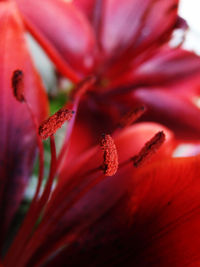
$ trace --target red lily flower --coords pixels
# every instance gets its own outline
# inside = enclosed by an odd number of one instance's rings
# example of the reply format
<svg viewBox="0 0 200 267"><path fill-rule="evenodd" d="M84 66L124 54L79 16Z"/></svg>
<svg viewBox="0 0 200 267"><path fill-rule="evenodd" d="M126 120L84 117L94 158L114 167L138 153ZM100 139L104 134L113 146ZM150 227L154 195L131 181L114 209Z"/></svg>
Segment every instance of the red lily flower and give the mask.
<svg viewBox="0 0 200 267"><path fill-rule="evenodd" d="M186 51L179 47L175 48L169 47L169 41L174 29L180 25L180 19L177 15L178 0L145 0L141 6L141 0L107 0L103 1L91 0L75 0L70 3L66 3L60 0L46 0L45 3L38 0L15 0L24 19L28 29L42 45L50 56L62 74L75 82L89 74L96 75L97 82L88 95L81 112L89 113L93 116L92 121L101 118L103 128L109 130L114 127L118 118L137 103L146 104L149 109L145 119L155 120L163 123L175 130L179 137L191 138L199 136L199 110L193 101L199 94L198 86L199 82L200 60L194 53ZM104 118L109 116L109 122ZM58 24L53 23L58 20ZM188 115L183 116L183 112ZM178 116L173 117L174 113ZM88 118L84 123L88 122Z"/></svg>
<svg viewBox="0 0 200 267"><path fill-rule="evenodd" d="M28 54L23 36L24 30L20 17L14 4L2 2L0 16L2 31L0 46L3 65L1 78L2 82L2 130L2 163L1 212L3 218L1 231L7 229L22 197L25 182L28 178L32 164L36 142L41 145L41 138L50 137L52 156L49 178L43 191L41 190L42 172L42 160L41 162L37 189L29 210L24 222L11 246L5 254L1 266L10 267L70 265L101 266L133 265L138 266L194 266L199 264L199 246L200 240L198 235L199 227L199 157L183 159L171 159L174 143L172 133L162 126L155 124L138 124L113 133L113 138L109 135L103 135L100 148L94 147L81 153L79 148L83 138L90 140L87 124L76 122L71 109L64 108L42 123L36 134L33 122L39 123L46 115L46 96ZM56 159L56 151L53 134L65 119L70 120L68 133L59 157ZM76 111L83 94L93 82L93 77L89 79L75 91L74 102L68 104ZM148 163L144 162L153 152L157 151L164 140L164 131L166 136L166 141L157 154L153 156ZM52 193L53 181L58 171L59 177L56 187ZM130 120L126 115L126 120L121 122L122 127ZM141 110L131 114L136 117ZM77 133L77 128L82 126L82 131ZM11 78L12 79L13 95L11 91ZM66 152L68 157L63 157Z"/></svg>
<svg viewBox="0 0 200 267"><path fill-rule="evenodd" d="M110 265L125 263L129 264L136 263L140 266L145 266L147 259L156 264L157 258L150 258L148 248L149 239L157 240L154 235L160 235L165 228L169 231L159 214L164 215L160 210L173 199L177 192L183 194L181 198L185 198L185 191L180 188L167 198L160 189L160 185L156 187L152 198L151 184L152 176L156 173L154 164L158 164L158 158L169 158L173 149L172 135L167 129L155 124L139 124L126 129L115 136L115 144L111 142L110 138L102 144L104 156L96 147L82 154L76 155L74 164L65 162L56 188L50 196L51 189L58 162L55 157L55 148L52 135L51 139L52 159L50 175L43 193L39 197L37 190L29 211L22 226L13 243L3 259L2 265L20 267L27 266L56 265L61 266L66 264L73 266L81 263L76 260L78 255L82 260L82 245L86 244L87 248L84 255L85 265L97 266L103 263ZM71 118L72 112L63 109L40 125L39 131L41 136L45 138L53 133L64 120ZM163 142L161 134L145 145L144 149L139 152L143 145L152 135L161 130L165 132L167 139L159 154L155 156L148 168L142 168L142 175L134 170L133 163L138 167L150 152ZM164 162L162 166L166 166L174 179L186 169L180 167L178 162L173 162L171 167ZM167 214L171 214L171 224L177 221L177 214L187 216L187 211L183 210L181 205L175 205L176 211L169 209ZM21 96L21 81L19 71L16 71L13 77L14 88L18 98L24 100ZM196 245L184 262L181 258L171 257L169 261L173 264L191 262L191 257L195 257ZM165 263L165 248L169 248L168 241L171 235L167 240L160 238L160 242L166 244L164 250L160 250L157 257ZM115 145L118 152L119 158L119 169L115 176L117 162L113 166L113 151L115 153ZM122 249L117 253L118 247L125 244L128 251L134 249L134 254L130 256ZM89 259L87 254L96 250L96 244L99 248L96 259ZM156 225L152 225L151 221L150 206L152 210L152 214L156 216ZM178 233L185 230L184 225L176 223ZM102 246L107 249L117 243L108 255L106 250L101 250ZM191 195L185 201L190 208L191 200ZM100 233L103 237L96 243L95 239ZM189 243L187 242L183 250L187 252ZM192 228L195 222L189 217ZM132 246L134 239L139 245ZM107 177L103 175L110 175L111 171L114 177ZM165 182L165 187L167 191L168 178ZM99 168L102 163L103 158L104 168ZM191 183L196 181L192 175ZM116 252L120 257L118 260L115 256ZM190 166L190 159L185 162ZM161 244L157 241L155 248ZM137 221L132 224L136 215ZM138 230L132 231L132 226ZM142 251L143 246L148 249ZM138 251L142 254L140 259ZM80 132L83 137L85 132ZM150 204L146 208L146 202ZM75 123L72 118L71 124ZM177 251L181 248L176 246ZM134 154L139 155L133 158ZM154 170L149 171L150 167ZM159 206L155 205L159 202Z"/></svg>
<svg viewBox="0 0 200 267"><path fill-rule="evenodd" d="M27 49L24 37L24 29L18 11L13 3L0 2L0 22L1 26L0 57L1 64L0 73L0 90L1 94L0 105L0 118L1 130L0 141L1 145L0 160L0 171L1 175L0 184L0 212L1 216L0 225L0 248L6 233L23 197L24 191L28 182L33 165L37 143L34 126L31 115L40 122L47 116L48 107L46 95L40 79L33 64ZM20 84L20 71L17 76L13 77L13 84L19 84L22 92L23 89L26 99L24 103L19 103L13 95L11 87L11 80L14 70L19 68L24 71L25 75L24 81ZM28 102L28 109L25 103ZM23 102L25 99L21 98ZM28 111L31 110L32 114Z"/></svg>

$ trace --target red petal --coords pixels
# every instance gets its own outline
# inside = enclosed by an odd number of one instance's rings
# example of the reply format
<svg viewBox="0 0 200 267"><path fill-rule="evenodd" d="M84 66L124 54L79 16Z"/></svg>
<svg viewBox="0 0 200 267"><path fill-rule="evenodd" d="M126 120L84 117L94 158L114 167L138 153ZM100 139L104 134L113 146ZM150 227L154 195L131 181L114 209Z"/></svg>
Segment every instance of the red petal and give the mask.
<svg viewBox="0 0 200 267"><path fill-rule="evenodd" d="M177 8L178 0L158 0L160 1L147 0L143 1L141 5L141 0L125 0L107 0L105 4L104 11L104 16L102 32L102 43L105 50L109 53L115 53L118 48L117 53L119 53L119 49L123 49L129 47L130 45L135 48L145 44L149 44L166 34L173 28L176 22L177 18Z"/></svg>
<svg viewBox="0 0 200 267"><path fill-rule="evenodd" d="M79 78L73 68L78 71L84 71L92 67L93 63L92 51L94 47L94 40L93 33L87 21L81 13L69 3L67 3L61 0L47 0L43 1L37 0L15 0L25 20L26 25L31 32L41 44L57 66L60 71L69 78L76 82Z"/></svg>
<svg viewBox="0 0 200 267"><path fill-rule="evenodd" d="M115 85L118 84L124 84L125 82L129 84L140 84L153 85L172 84L178 82L184 82L191 78L192 80L196 76L200 76L200 58L192 52L187 51L179 48L178 49L174 49L167 47L159 51L149 59L146 60L142 59L144 62L138 62L136 67L133 59L132 65L133 64L131 71L126 72L126 73L117 79L114 80Z"/></svg>
<svg viewBox="0 0 200 267"><path fill-rule="evenodd" d="M93 27L93 29L96 35L97 40L98 42L101 34L101 31L102 23L104 15L104 7L105 1L99 0L74 0L73 3L76 6L83 11L88 18ZM101 58L101 55L100 56Z"/></svg>
<svg viewBox="0 0 200 267"><path fill-rule="evenodd" d="M148 116L157 120L167 124L171 128L175 130L179 137L186 138L199 138L200 126L200 111L198 107L194 104L191 98L180 93L172 92L168 90L160 89L151 90L147 89L140 89L134 92L134 96L149 107L149 112Z"/></svg>
<svg viewBox="0 0 200 267"><path fill-rule="evenodd" d="M133 190L131 207L137 206L136 211L133 208L134 218L134 222L132 226L133 232L132 238L136 237L136 241L139 245L137 249L138 253L137 257L139 266L145 263L150 262L152 266L187 266L195 260L199 259L199 254L198 249L200 245L199 230L200 217L199 213L200 201L200 194L199 177L200 173L199 164L200 157L188 159L176 159L169 161L158 163L140 171L136 175L133 181Z"/></svg>
<svg viewBox="0 0 200 267"><path fill-rule="evenodd" d="M88 17L91 22L93 21L94 15L94 11L95 3L98 1L94 0L73 0L73 4L83 11L87 17Z"/></svg>
<svg viewBox="0 0 200 267"><path fill-rule="evenodd" d="M197 266L200 259L199 251L200 243L200 180L199 181L200 171L199 166L200 158L180 159L176 159L158 162L140 170L132 177L132 185L129 186L130 198L127 194L98 221L88 230L70 251L65 250L61 257L56 259L60 264L64 260L68 262L70 266L75 266L84 261L89 266L147 266L151 267L186 266Z"/></svg>
<svg viewBox="0 0 200 267"><path fill-rule="evenodd" d="M1 232L8 228L10 222L22 199L25 187L27 184L33 164L36 146L36 134L29 114L25 104L18 102L14 97L11 87L11 78L14 70L19 69L23 70L24 76L25 95L40 123L45 117L47 113L47 100L42 83L34 67L31 59L28 53L24 38L24 30L14 3L0 2L0 22L1 26L0 39L0 60L1 64L0 71L0 121L1 127L0 144L1 148L0 153L0 177L1 175L0 198Z"/></svg>

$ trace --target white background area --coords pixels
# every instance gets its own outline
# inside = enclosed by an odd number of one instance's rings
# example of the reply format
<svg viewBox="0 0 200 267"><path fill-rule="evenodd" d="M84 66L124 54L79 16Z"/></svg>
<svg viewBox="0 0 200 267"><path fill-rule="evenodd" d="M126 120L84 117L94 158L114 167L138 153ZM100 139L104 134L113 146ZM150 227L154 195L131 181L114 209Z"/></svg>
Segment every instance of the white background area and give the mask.
<svg viewBox="0 0 200 267"><path fill-rule="evenodd" d="M196 53L200 54L200 0L181 0L180 3L179 8L179 12L180 16L184 18L187 22L190 28L190 29L187 35L186 41L184 45L184 47L190 50L194 50Z"/></svg>

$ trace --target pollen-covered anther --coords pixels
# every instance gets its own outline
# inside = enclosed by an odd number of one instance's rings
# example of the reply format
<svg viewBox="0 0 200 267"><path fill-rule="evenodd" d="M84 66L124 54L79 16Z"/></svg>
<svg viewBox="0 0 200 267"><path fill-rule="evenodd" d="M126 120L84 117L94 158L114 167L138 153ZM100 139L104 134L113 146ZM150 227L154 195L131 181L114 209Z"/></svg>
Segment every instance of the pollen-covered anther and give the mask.
<svg viewBox="0 0 200 267"><path fill-rule="evenodd" d="M131 159L133 162L134 167L138 167L140 166L156 152L161 146L164 143L165 139L165 133L164 135L163 131L160 131L151 139L146 143L139 153L139 154L135 156Z"/></svg>
<svg viewBox="0 0 200 267"><path fill-rule="evenodd" d="M23 102L25 101L24 92L24 75L22 70L16 70L13 72L12 79L12 85L13 93L15 97L19 102Z"/></svg>
<svg viewBox="0 0 200 267"><path fill-rule="evenodd" d="M118 155L116 147L114 141L110 135L103 135L101 142L101 147L103 151L103 163L102 168L104 172L105 176L112 176L117 172L118 166Z"/></svg>
<svg viewBox="0 0 200 267"><path fill-rule="evenodd" d="M128 113L124 115L119 123L119 127L124 128L125 126L129 126L137 120L143 115L146 110L146 107L144 106L140 106L136 108L128 112Z"/></svg>
<svg viewBox="0 0 200 267"><path fill-rule="evenodd" d="M40 135L42 139L46 139L52 135L63 125L65 121L69 121L72 117L74 113L74 111L66 109L67 108L61 108L61 109L51 116L46 120L39 126L39 135Z"/></svg>

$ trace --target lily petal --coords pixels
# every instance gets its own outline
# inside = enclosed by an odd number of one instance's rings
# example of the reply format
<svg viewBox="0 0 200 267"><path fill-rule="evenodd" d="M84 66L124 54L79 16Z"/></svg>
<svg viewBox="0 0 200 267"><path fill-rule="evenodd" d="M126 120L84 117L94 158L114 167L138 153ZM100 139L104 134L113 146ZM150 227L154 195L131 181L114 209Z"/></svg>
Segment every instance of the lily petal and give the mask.
<svg viewBox="0 0 200 267"><path fill-rule="evenodd" d="M200 261L199 251L200 241L199 237L200 233L199 225L200 221L200 190L199 181L200 171L199 165L200 157L194 158L186 158L166 160L160 162L156 162L135 172L132 178L132 182L127 193L106 213L88 229L87 233L72 246L71 250L64 249L55 259L56 263L62 265L62 263L67 261L70 266L75 266L84 262L86 266L132 266L145 267L154 266L158 267L179 266L197 266Z"/></svg>
<svg viewBox="0 0 200 267"><path fill-rule="evenodd" d="M38 0L33 1L31 0L15 0L24 18L26 25L35 38L39 41L56 65L61 73L65 75L74 82L78 81L80 77L77 72L80 71L85 71L93 66L93 58L92 56L95 42L92 30L89 24L83 15L71 4L60 0L46 0L45 2ZM76 71L72 70L75 68Z"/></svg>
<svg viewBox="0 0 200 267"><path fill-rule="evenodd" d="M194 104L193 99L186 95L179 93L171 92L166 90L162 89L156 89L152 90L146 89L142 89L136 90L133 94L136 98L149 107L149 111L148 116L153 116L155 120L159 121L162 120L162 122L174 129L180 138L199 138L200 124L200 111L198 107Z"/></svg>
<svg viewBox="0 0 200 267"><path fill-rule="evenodd" d="M104 15L104 19L102 29L102 45L106 52L110 54L118 52L122 49L123 50L128 48L133 45L132 49L133 48L149 44L158 39L163 35L170 31L174 27L177 20L177 10L178 0L157 0L159 1L146 0L142 2L142 6L140 0L134 0L136 1L129 0L125 1L121 0L105 0Z"/></svg>
<svg viewBox="0 0 200 267"><path fill-rule="evenodd" d="M95 0L72 0L73 4L78 7L78 8L82 10L83 14L84 12L86 16L87 16L91 23L92 21L93 23L94 15L95 5L97 1Z"/></svg>
<svg viewBox="0 0 200 267"><path fill-rule="evenodd" d="M138 60L136 66L133 59L132 64L129 71L126 71L124 75L122 75L118 78L113 81L115 85L124 84L137 84L138 86L142 85L153 86L159 86L168 84L183 83L187 82L190 79L194 80L194 78L200 74L200 58L192 52L187 51L181 48L174 49L167 46L159 50L149 59L142 58ZM190 85L191 91L193 87L191 84L192 81L190 81Z"/></svg>
<svg viewBox="0 0 200 267"><path fill-rule="evenodd" d="M33 164L36 148L36 133L25 103L19 103L14 97L11 87L11 78L14 70L19 69L24 72L24 88L26 98L33 110L40 123L47 116L47 98L41 81L34 67L26 46L24 38L24 29L15 4L4 2L0 2L0 23L1 27L0 36L0 90L1 94L0 105L0 123L1 127L0 144L1 148L0 155L0 207L1 221L0 228L1 238L3 238L5 230L7 230L12 219L22 199L25 187L27 184Z"/></svg>

